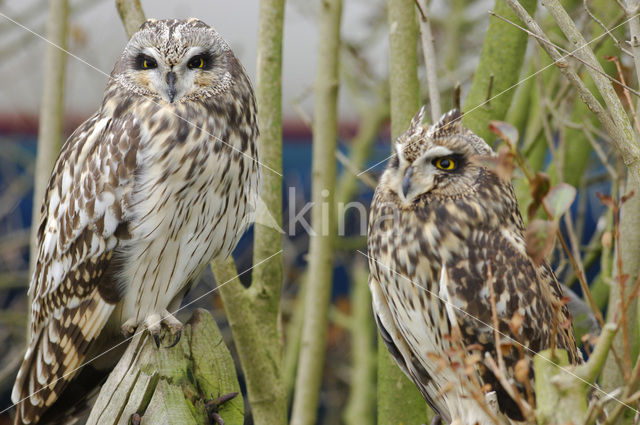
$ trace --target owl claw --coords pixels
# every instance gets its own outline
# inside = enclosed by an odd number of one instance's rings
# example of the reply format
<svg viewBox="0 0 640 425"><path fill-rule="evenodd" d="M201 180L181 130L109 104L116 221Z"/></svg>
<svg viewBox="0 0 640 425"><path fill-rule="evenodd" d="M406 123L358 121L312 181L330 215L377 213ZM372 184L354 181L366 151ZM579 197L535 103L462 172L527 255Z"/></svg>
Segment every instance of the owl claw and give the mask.
<svg viewBox="0 0 640 425"><path fill-rule="evenodd" d="M135 318L131 318L124 322L124 323L121 328L121 332L124 337L128 339L128 338L132 337L135 332L137 327L137 323Z"/></svg>
<svg viewBox="0 0 640 425"><path fill-rule="evenodd" d="M206 407L209 412L210 418L213 423L219 425L224 425L225 423L218 411L221 406L236 397L240 393L236 392L230 393L211 400L205 404Z"/></svg>
<svg viewBox="0 0 640 425"><path fill-rule="evenodd" d="M178 320L170 313L166 310L162 310L162 315L163 319L162 320L163 324L167 326L172 334L175 338L172 344L171 344L166 348L171 348L178 344L180 340L183 326L182 323Z"/></svg>
<svg viewBox="0 0 640 425"><path fill-rule="evenodd" d="M181 334L182 330L179 330L175 336L174 342L165 348L171 348L178 344L179 340L180 342Z"/></svg>
<svg viewBox="0 0 640 425"><path fill-rule="evenodd" d="M158 349L161 345L161 334L162 326L166 326L174 337L173 342L165 348L174 347L180 341L183 324L165 309L160 314L156 313L151 314L141 323L147 331L148 330L153 338ZM140 323L138 322L136 318L129 318L121 327L122 334L127 338L131 337L134 334Z"/></svg>

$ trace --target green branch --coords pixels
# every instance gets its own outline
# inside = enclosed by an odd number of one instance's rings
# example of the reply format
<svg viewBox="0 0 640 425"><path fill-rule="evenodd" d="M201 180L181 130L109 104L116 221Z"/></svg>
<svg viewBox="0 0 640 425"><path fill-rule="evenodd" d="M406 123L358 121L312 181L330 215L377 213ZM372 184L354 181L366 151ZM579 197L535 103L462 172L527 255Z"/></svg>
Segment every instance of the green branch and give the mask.
<svg viewBox="0 0 640 425"><path fill-rule="evenodd" d="M241 285L233 259L229 257L228 259L211 263L218 284L222 285L219 290L223 301L225 310L232 332L234 341L247 384L248 397L255 424L267 425L286 425L286 409L280 369L280 357L271 357L273 348L278 346L278 341L269 341L263 333L257 323L261 318L255 314L253 300L246 289Z"/></svg>
<svg viewBox="0 0 640 425"><path fill-rule="evenodd" d="M280 228L282 221L282 121L281 111L282 39L284 16L284 0L261 0L258 35L257 90L258 119L261 135L258 147L261 161L265 166L262 171L263 186L261 196L262 201L257 208L254 238L254 265L251 287L246 291L236 277L237 271L231 258L222 263L211 263L218 283L234 279L220 289L226 313L232 328L234 339L246 378L248 395L255 423L259 425L281 425L287 422L287 406L282 374L282 353L278 320L282 279L282 237L278 230L259 223L274 222Z"/></svg>
<svg viewBox="0 0 640 425"><path fill-rule="evenodd" d="M316 423L319 392L321 384L326 347L327 316L332 286L333 266L333 243L335 232L335 206L336 168L335 154L337 141L337 101L339 82L340 29L342 10L342 0L326 0L321 3L319 22L319 42L317 56L317 71L314 92L315 96L313 129L312 176L312 200L311 219L314 232L310 236L310 242L307 287L305 294L305 315L291 421L292 425L310 425Z"/></svg>
<svg viewBox="0 0 640 425"><path fill-rule="evenodd" d="M128 37L130 38L139 28L146 19L139 0L116 0L116 7Z"/></svg>
<svg viewBox="0 0 640 425"><path fill-rule="evenodd" d="M555 350L555 357L551 356L553 352L550 348L539 352L534 358L533 365L535 374L536 416L539 425L554 424L583 424L587 414L587 400L586 387L583 382L579 381L564 370L570 367L567 352L563 350ZM556 378L564 378L568 377L560 384Z"/></svg>
<svg viewBox="0 0 640 425"><path fill-rule="evenodd" d="M466 113L463 118L465 126L490 143L494 138L488 127L488 121L493 120L504 120L515 92L515 86L520 78L528 38L527 34L507 23L493 16L489 20L489 26L481 53L480 62L475 72L471 88L463 109ZM515 20L515 15L502 0L495 0L494 13L511 20ZM521 0L522 5L532 14L536 7L536 0Z"/></svg>
<svg viewBox="0 0 640 425"><path fill-rule="evenodd" d="M352 343L351 354L351 373L349 399L345 409L344 420L346 425L373 425L375 421L375 375L376 371L375 326L372 319L371 296L368 286L368 270L366 264L358 260L352 271L352 282L351 297L353 309L350 331Z"/></svg>
<svg viewBox="0 0 640 425"><path fill-rule="evenodd" d="M388 0L388 19L390 31L389 39L390 47L390 90L391 136L393 140L405 131L420 105L420 92L417 74L418 65L417 58L418 29L415 12L415 3L411 0ZM426 412L428 408L426 403L415 386L401 371L388 352L382 340L378 337L378 423L382 425L395 424L415 424L428 423Z"/></svg>

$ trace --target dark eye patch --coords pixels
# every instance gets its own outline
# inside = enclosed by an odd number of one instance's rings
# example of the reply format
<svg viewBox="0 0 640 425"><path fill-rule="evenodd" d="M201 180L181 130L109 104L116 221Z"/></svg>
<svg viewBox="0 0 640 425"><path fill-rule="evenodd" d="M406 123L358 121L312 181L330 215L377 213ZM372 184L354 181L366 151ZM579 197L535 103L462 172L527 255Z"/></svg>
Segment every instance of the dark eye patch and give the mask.
<svg viewBox="0 0 640 425"><path fill-rule="evenodd" d="M464 155L458 154L454 154L445 156L432 159L431 164L440 170L451 172L459 172L466 164L466 159Z"/></svg>
<svg viewBox="0 0 640 425"><path fill-rule="evenodd" d="M207 52L205 53L199 54L192 57L187 64L189 69L195 69L208 70L212 68L214 63L214 56Z"/></svg>
<svg viewBox="0 0 640 425"><path fill-rule="evenodd" d="M134 64L134 68L138 70L144 70L153 69L157 68L157 63L155 59L148 55L141 53L135 57Z"/></svg>

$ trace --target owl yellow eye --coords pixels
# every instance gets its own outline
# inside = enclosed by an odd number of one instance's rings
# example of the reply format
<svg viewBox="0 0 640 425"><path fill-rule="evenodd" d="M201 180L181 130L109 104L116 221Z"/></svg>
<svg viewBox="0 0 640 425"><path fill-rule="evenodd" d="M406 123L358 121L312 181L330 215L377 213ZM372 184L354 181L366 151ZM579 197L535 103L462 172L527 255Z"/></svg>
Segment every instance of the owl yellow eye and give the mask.
<svg viewBox="0 0 640 425"><path fill-rule="evenodd" d="M142 54L136 57L136 68L140 70L147 70L157 68L157 63L152 57Z"/></svg>
<svg viewBox="0 0 640 425"><path fill-rule="evenodd" d="M205 68L205 66L206 62L204 57L200 55L199 55L190 59L188 63L188 67L191 69L201 69Z"/></svg>
<svg viewBox="0 0 640 425"><path fill-rule="evenodd" d="M432 163L439 169L449 171L455 170L457 168L457 164L455 160L453 158L447 157L443 157L445 158L441 158L435 159Z"/></svg>

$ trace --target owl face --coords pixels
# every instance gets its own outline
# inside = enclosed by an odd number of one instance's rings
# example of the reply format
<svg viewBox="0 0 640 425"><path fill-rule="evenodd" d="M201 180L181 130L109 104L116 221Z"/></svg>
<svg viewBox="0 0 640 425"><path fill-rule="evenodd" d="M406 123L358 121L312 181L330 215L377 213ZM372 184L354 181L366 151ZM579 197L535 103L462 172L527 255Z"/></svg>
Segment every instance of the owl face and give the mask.
<svg viewBox="0 0 640 425"><path fill-rule="evenodd" d="M423 195L428 193L443 196L459 196L471 191L480 174L483 166L477 161L478 157L493 155L493 151L484 141L467 130L462 128L460 112L454 110L444 115L439 122L428 128L421 126L422 110L415 116L407 132L400 136L395 146L396 155L383 175L382 180L398 197L406 206L412 204Z"/></svg>
<svg viewBox="0 0 640 425"><path fill-rule="evenodd" d="M211 97L225 91L232 82L228 58L231 49L216 31L201 21L193 18L188 20L147 20L132 37L114 70L114 77L126 88L140 94L170 103L176 103L190 99Z"/></svg>

